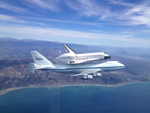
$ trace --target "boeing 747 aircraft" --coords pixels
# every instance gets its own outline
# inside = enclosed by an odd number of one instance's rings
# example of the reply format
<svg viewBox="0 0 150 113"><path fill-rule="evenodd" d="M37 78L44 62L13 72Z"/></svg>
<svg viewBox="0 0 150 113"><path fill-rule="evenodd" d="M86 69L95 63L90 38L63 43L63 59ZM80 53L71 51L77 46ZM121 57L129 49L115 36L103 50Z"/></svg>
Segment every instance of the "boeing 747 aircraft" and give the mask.
<svg viewBox="0 0 150 113"><path fill-rule="evenodd" d="M71 76L81 76L82 79L86 80L93 79L93 77L100 77L101 75L100 71L101 72L106 71L113 71L121 69L125 67L125 66L117 61L108 61L103 63L93 64L75 64L77 65L71 64L54 64L52 63L47 59L39 53L36 51L31 51L31 54L33 58L34 62L35 63L30 63L29 66L29 72L33 74L35 69L46 70L57 72L71 73L75 73L75 74Z"/></svg>
<svg viewBox="0 0 150 113"><path fill-rule="evenodd" d="M57 59L68 64L76 64L92 61L97 60L108 59L112 57L107 54L104 54L104 52L88 53L80 54L76 54L70 47L65 44L63 44L63 46L65 50L67 53L64 54L56 58Z"/></svg>

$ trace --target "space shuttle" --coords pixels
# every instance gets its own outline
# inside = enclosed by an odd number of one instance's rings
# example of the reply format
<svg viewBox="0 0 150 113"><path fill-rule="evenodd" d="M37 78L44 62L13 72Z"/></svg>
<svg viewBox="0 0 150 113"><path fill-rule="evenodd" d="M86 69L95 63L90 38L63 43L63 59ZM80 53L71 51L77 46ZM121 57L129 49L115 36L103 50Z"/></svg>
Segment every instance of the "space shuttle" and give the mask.
<svg viewBox="0 0 150 113"><path fill-rule="evenodd" d="M90 53L76 54L70 47L65 44L63 44L63 48L65 49L66 53L61 55L58 57L56 59L65 63L70 64L78 64L87 62L91 61L100 60L107 59L111 58L111 56L107 54L106 54L103 52Z"/></svg>

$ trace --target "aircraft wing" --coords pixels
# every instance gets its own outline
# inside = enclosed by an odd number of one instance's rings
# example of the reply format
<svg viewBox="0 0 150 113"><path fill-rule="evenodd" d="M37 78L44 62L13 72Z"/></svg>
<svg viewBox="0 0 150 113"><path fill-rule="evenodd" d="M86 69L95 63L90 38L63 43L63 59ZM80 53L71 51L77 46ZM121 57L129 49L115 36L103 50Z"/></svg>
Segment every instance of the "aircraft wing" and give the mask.
<svg viewBox="0 0 150 113"><path fill-rule="evenodd" d="M87 75L91 73L95 73L101 70L102 69L87 69L87 70L82 72L78 74L70 75L72 76L76 76Z"/></svg>

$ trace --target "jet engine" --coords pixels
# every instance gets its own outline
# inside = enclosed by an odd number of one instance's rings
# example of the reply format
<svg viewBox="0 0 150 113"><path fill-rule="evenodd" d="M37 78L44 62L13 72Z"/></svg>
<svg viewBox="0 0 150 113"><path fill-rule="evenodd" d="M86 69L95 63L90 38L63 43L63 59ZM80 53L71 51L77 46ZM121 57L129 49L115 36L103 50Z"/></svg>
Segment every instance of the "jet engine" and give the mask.
<svg viewBox="0 0 150 113"><path fill-rule="evenodd" d="M89 80L93 79L93 76L91 75L86 75L88 76L84 76L80 79L86 80Z"/></svg>
<svg viewBox="0 0 150 113"><path fill-rule="evenodd" d="M100 73L94 73L94 75L92 76L97 77L101 77L103 75Z"/></svg>

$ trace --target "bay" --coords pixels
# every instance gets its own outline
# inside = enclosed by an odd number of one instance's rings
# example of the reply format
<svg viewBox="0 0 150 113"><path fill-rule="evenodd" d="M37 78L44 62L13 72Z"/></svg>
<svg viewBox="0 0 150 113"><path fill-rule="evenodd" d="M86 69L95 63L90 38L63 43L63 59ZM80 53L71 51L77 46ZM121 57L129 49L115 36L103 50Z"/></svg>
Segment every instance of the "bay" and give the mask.
<svg viewBox="0 0 150 113"><path fill-rule="evenodd" d="M52 87L47 87L27 88L15 90L14 90L0 96L0 113L78 113L84 113L82 112L91 113L150 113L150 83L132 83L134 84L129 84L121 86L108 87L104 86L74 86Z"/></svg>

